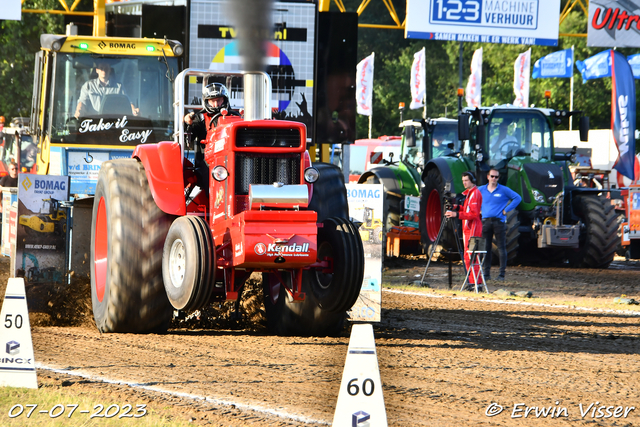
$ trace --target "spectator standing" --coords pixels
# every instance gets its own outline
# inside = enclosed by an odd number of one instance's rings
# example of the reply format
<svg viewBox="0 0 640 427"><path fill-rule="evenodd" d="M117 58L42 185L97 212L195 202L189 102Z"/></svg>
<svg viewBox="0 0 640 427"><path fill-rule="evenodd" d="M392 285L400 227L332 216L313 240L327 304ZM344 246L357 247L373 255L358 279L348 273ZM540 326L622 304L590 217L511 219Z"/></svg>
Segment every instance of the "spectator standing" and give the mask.
<svg viewBox="0 0 640 427"><path fill-rule="evenodd" d="M521 201L521 197L515 192L509 188L498 183L500 173L497 169L492 169L487 173L488 184L479 187L479 191L482 195L482 235L486 242L487 253L483 265L485 280L490 280L490 273L492 257L492 249L493 236L495 235L500 261L500 272L497 280L504 281L505 277L507 260L506 237L506 214L516 208Z"/></svg>
<svg viewBox="0 0 640 427"><path fill-rule="evenodd" d="M467 171L462 173L462 182L466 190L462 194L466 196L465 200L462 206L454 205L454 210L445 211L446 218L453 218L457 217L463 221L464 258L467 271L470 267L469 243L470 237L481 237L483 232L481 214L482 196L475 184L476 180L473 174ZM469 274L469 283L475 286L475 281L474 276L478 276L482 280L478 273L478 266L474 266L474 274Z"/></svg>
<svg viewBox="0 0 640 427"><path fill-rule="evenodd" d="M0 187L17 187L18 167L16 163L12 161L8 167L9 174L5 176L0 179Z"/></svg>

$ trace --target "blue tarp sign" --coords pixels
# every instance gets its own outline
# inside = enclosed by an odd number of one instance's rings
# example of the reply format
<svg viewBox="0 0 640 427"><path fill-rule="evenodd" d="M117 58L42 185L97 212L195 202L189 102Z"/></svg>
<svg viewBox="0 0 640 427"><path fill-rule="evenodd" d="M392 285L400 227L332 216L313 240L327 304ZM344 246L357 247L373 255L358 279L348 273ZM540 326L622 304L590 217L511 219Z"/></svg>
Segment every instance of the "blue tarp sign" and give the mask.
<svg viewBox="0 0 640 427"><path fill-rule="evenodd" d="M633 74L635 79L640 79L640 54L634 54L636 55L631 55L627 57L627 60L632 69Z"/></svg>
<svg viewBox="0 0 640 427"><path fill-rule="evenodd" d="M607 77L611 77L611 59L610 50L606 50L588 58L583 61L577 60L576 65L582 76L584 84L587 80Z"/></svg>
<svg viewBox="0 0 640 427"><path fill-rule="evenodd" d="M573 73L573 49L566 49L560 51L554 52L539 59L535 63L533 69L532 78L570 78Z"/></svg>
<svg viewBox="0 0 640 427"><path fill-rule="evenodd" d="M612 127L614 139L619 151L619 157L614 167L621 174L635 181L634 167L635 157L635 139L634 135L635 127L636 106L635 95L635 83L633 73L631 67L627 61L626 57L619 52L611 50L612 74Z"/></svg>

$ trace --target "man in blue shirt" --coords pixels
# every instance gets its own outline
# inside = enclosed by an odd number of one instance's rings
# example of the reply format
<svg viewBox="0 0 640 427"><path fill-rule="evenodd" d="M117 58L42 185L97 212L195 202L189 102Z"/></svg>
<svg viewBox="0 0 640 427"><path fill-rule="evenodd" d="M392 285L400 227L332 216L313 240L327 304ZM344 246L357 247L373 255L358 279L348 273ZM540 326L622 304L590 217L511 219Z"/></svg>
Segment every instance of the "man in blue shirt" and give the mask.
<svg viewBox="0 0 640 427"><path fill-rule="evenodd" d="M506 236L506 214L517 207L521 200L521 197L511 189L498 183L499 173L496 169L491 169L488 174L488 184L480 187L479 190L482 195L482 210L481 208L483 228L482 235L486 242L487 253L484 262L484 275L486 280L490 280L490 273L492 253L491 249L494 233L496 239L500 260L500 272L497 280L504 281L507 261Z"/></svg>

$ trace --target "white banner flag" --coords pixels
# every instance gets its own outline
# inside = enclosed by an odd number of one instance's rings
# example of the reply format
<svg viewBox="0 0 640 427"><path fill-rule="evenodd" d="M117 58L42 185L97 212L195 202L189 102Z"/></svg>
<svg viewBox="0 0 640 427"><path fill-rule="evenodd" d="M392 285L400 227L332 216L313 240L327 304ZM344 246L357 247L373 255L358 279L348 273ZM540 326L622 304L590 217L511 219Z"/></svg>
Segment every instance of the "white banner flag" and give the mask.
<svg viewBox="0 0 640 427"><path fill-rule="evenodd" d="M483 49L479 48L474 52L470 67L471 71L466 89L466 99L468 106L475 108L481 106L481 91L482 73Z"/></svg>
<svg viewBox="0 0 640 427"><path fill-rule="evenodd" d="M374 63L374 53L364 59L357 65L356 86L356 92L357 112L360 114L370 116L372 115L372 93L373 85Z"/></svg>
<svg viewBox="0 0 640 427"><path fill-rule="evenodd" d="M519 55L514 65L514 92L516 96L513 105L516 106L527 107L529 103L529 93L530 71L530 66L531 48L525 52Z"/></svg>
<svg viewBox="0 0 640 427"><path fill-rule="evenodd" d="M410 83L412 100L410 105L410 109L417 109L425 107L426 85L425 80L426 76L425 69L425 47L414 55L414 60L412 65Z"/></svg>

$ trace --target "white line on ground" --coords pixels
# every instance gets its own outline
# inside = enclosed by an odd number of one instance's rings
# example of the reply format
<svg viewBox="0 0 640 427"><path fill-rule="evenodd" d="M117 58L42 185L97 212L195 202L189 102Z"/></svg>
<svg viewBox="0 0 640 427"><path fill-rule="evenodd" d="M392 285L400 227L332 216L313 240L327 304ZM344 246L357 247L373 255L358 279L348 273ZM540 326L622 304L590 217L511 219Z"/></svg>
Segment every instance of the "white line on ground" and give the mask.
<svg viewBox="0 0 640 427"><path fill-rule="evenodd" d="M51 367L38 362L36 362L36 368L73 376L76 376L96 381L112 384L128 386L134 388L151 391L178 397L204 401L215 405L226 406L231 406L237 409L243 410L247 410L270 415L303 423L312 424L310 423L330 425L328 421L312 419L301 415L292 414L282 411L271 409L256 405L250 405L233 401L208 396L204 396L168 390L153 386L145 385L145 383L138 383L121 380L115 380L80 371L73 371Z"/></svg>
<svg viewBox="0 0 640 427"><path fill-rule="evenodd" d="M624 310L602 309L574 306L555 304L539 303L535 303L523 301L498 300L496 299L480 299L456 296L451 296L427 293L407 291L386 288L382 288L385 292L426 297L431 298L447 298L455 300L459 300L483 303L509 304L514 305L537 306L541 307L560 308L573 309L581 311L604 313L621 314L632 316L640 316L640 311L630 310Z"/></svg>

